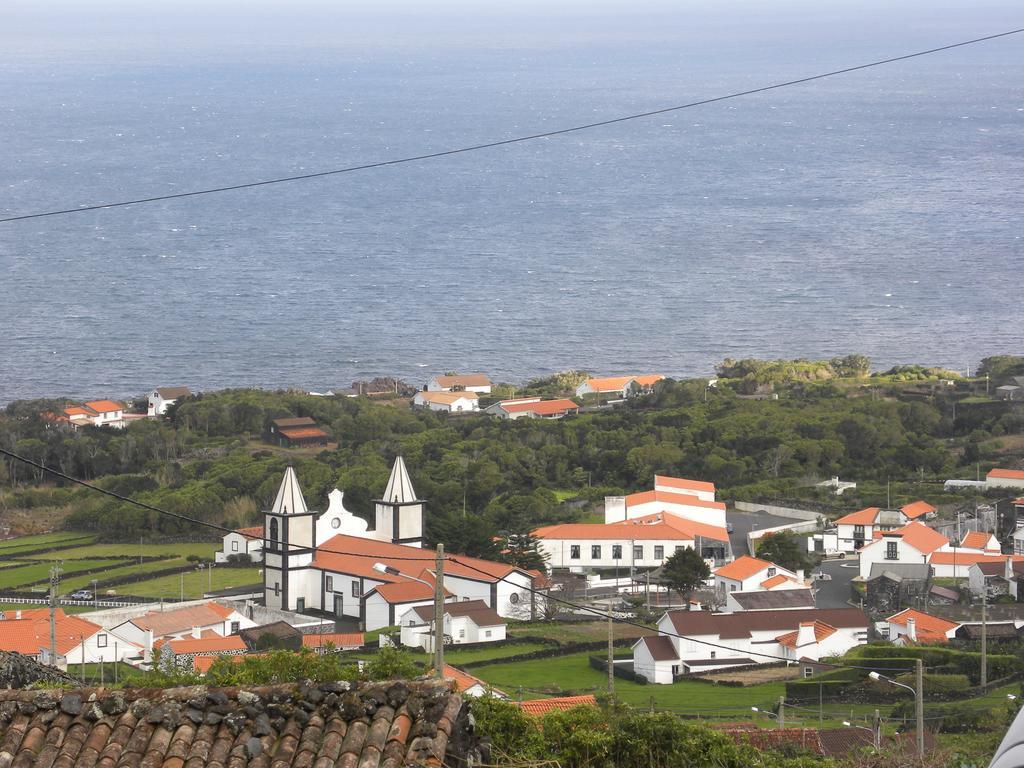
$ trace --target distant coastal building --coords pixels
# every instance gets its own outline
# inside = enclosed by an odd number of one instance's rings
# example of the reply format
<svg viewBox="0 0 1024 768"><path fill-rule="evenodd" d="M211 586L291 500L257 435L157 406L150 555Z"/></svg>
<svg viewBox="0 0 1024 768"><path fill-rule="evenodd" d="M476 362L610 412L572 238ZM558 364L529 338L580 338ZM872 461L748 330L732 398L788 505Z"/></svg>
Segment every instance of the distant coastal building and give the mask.
<svg viewBox="0 0 1024 768"><path fill-rule="evenodd" d="M985 483L988 488L1024 488L1024 470L1017 470L1001 468L994 468L987 473Z"/></svg>
<svg viewBox="0 0 1024 768"><path fill-rule="evenodd" d="M579 385L575 392L576 396L581 397L594 394L605 395L612 395L625 398L651 392L654 384L664 379L659 373L649 375L625 376L588 379Z"/></svg>
<svg viewBox="0 0 1024 768"><path fill-rule="evenodd" d="M479 410L478 396L476 392L470 391L420 391L413 397L413 406L435 411L454 413L459 412L470 412Z"/></svg>
<svg viewBox="0 0 1024 768"><path fill-rule="evenodd" d="M316 422L311 417L292 417L272 420L270 427L270 432L276 442L283 447L326 447L329 440L329 435L317 426Z"/></svg>
<svg viewBox="0 0 1024 768"><path fill-rule="evenodd" d="M139 418L145 418L140 414L125 414L125 406L119 402L105 399L90 401L80 404L68 405L58 413L48 412L40 413L41 417L55 425L76 430L84 426L107 427L118 429L124 429L129 421Z"/></svg>
<svg viewBox="0 0 1024 768"><path fill-rule="evenodd" d="M181 386L179 387L158 387L148 396L148 410L147 415L151 417L157 417L164 416L168 408L173 405L181 398L192 395L188 387Z"/></svg>
<svg viewBox="0 0 1024 768"><path fill-rule="evenodd" d="M500 401L486 408L484 412L504 419L513 420L521 418L533 418L556 419L569 415L578 413L580 407L571 399L559 399L545 400L537 398L524 398Z"/></svg>
<svg viewBox="0 0 1024 768"><path fill-rule="evenodd" d="M429 392L446 392L461 391L487 394L491 393L492 383L486 375L479 373L467 374L437 375L428 380L425 390Z"/></svg>

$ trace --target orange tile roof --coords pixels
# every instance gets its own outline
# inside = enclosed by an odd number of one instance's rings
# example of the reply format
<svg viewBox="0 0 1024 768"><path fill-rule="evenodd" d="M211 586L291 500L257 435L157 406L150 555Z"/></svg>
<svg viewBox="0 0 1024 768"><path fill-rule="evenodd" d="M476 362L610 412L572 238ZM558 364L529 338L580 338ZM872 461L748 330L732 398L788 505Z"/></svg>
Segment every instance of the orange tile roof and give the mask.
<svg viewBox="0 0 1024 768"><path fill-rule="evenodd" d="M364 633L327 633L325 634L303 634L302 639L302 644L304 647L317 648L331 645L338 649L361 647L365 644Z"/></svg>
<svg viewBox="0 0 1024 768"><path fill-rule="evenodd" d="M835 525L873 525L877 518L878 514L881 510L877 507L869 507L849 514L836 520Z"/></svg>
<svg viewBox="0 0 1024 768"><path fill-rule="evenodd" d="M990 533L978 531L970 531L964 535L961 544L962 547L974 549L985 549L991 537Z"/></svg>
<svg viewBox="0 0 1024 768"><path fill-rule="evenodd" d="M262 526L253 526L251 527L241 528L234 531L236 533L242 534L244 537L254 539L262 539L264 535L264 530Z"/></svg>
<svg viewBox="0 0 1024 768"><path fill-rule="evenodd" d="M816 620L813 622L802 622L799 627L813 626L815 638L815 641L819 643L836 632L836 628L822 621ZM795 650L797 647L796 643L799 635L799 629L780 636L776 638L776 641L785 646Z"/></svg>
<svg viewBox="0 0 1024 768"><path fill-rule="evenodd" d="M0 650L14 652L29 656L38 656L42 649L50 647L48 633L45 639L39 636L36 627L37 622L30 619L15 619L11 618L0 622Z"/></svg>
<svg viewBox="0 0 1024 768"><path fill-rule="evenodd" d="M760 586L764 589L769 589L792 580L789 577L782 574L776 574L776 575L760 583Z"/></svg>
<svg viewBox="0 0 1024 768"><path fill-rule="evenodd" d="M83 403L86 407L91 409L97 413L106 413L124 410L124 405L116 401L108 400L98 400L96 401L90 401Z"/></svg>
<svg viewBox="0 0 1024 768"><path fill-rule="evenodd" d="M1016 470L999 468L994 468L987 473L987 477L1010 479L1024 480L1024 471L1020 470Z"/></svg>
<svg viewBox="0 0 1024 768"><path fill-rule="evenodd" d="M617 526L650 524L659 522L672 527L679 531L692 537L698 536L724 542L729 540L728 532L725 528L691 520L668 512L659 512L624 521L620 521L612 524Z"/></svg>
<svg viewBox="0 0 1024 768"><path fill-rule="evenodd" d="M1009 556L1012 562L1024 561L1024 556L1013 556L989 554L955 550L949 551L933 552L927 561L934 565L947 565L968 566L979 563L1005 562Z"/></svg>
<svg viewBox="0 0 1024 768"><path fill-rule="evenodd" d="M539 716L555 710L565 711L577 706L596 706L597 702L593 695L583 695L579 696L556 697L518 702L517 704L527 714Z"/></svg>
<svg viewBox="0 0 1024 768"><path fill-rule="evenodd" d="M478 685L486 689L490 689L499 694L506 695L500 689L494 688L485 682L463 671L445 663L444 672L444 678L453 682L456 691L461 693L473 687Z"/></svg>
<svg viewBox="0 0 1024 768"><path fill-rule="evenodd" d="M720 567L713 572L715 576L742 581L768 568L777 567L773 563L746 555L743 555L732 562Z"/></svg>
<svg viewBox="0 0 1024 768"><path fill-rule="evenodd" d="M226 659L229 663L236 664L242 664L246 658L259 658L267 655L262 653L255 653L253 654L243 654L195 655L192 660L195 672L201 675L208 673L214 662L218 659Z"/></svg>
<svg viewBox="0 0 1024 768"><path fill-rule="evenodd" d="M663 485L682 490L701 491L715 493L717 488L714 483L674 477L669 476L655 475L655 485Z"/></svg>
<svg viewBox="0 0 1024 768"><path fill-rule="evenodd" d="M450 405L461 399L478 400L478 393L467 391L420 391L417 394L422 400L441 404Z"/></svg>
<svg viewBox="0 0 1024 768"><path fill-rule="evenodd" d="M96 413L80 406L71 406L64 409L64 413L69 416L80 415L92 417L96 415Z"/></svg>
<svg viewBox="0 0 1024 768"><path fill-rule="evenodd" d="M30 609L21 611L21 619L10 618L0 621L0 650L16 651L28 655L39 655L41 648L50 648L49 609ZM79 645L83 641L104 630L101 626L76 616L66 614L61 608L55 612L56 647L58 654L66 654ZM18 615L13 611L5 611L7 615L13 616Z"/></svg>
<svg viewBox="0 0 1024 768"><path fill-rule="evenodd" d="M656 374L650 375L624 376L613 377L597 378L588 379L586 383L594 392L601 393L620 391L631 381L636 381L640 386L645 387L650 386L659 381L663 380L664 376Z"/></svg>
<svg viewBox="0 0 1024 768"><path fill-rule="evenodd" d="M905 505L900 508L903 513L908 519L913 520L925 515L936 511L936 508L923 500L919 500Z"/></svg>
<svg viewBox="0 0 1024 768"><path fill-rule="evenodd" d="M278 433L289 439L316 438L322 438L327 439L329 436L321 429L317 427L286 427L278 429Z"/></svg>
<svg viewBox="0 0 1024 768"><path fill-rule="evenodd" d="M706 501L690 494L653 490L626 495L625 500L627 507L653 502L668 504L676 504L722 510L726 510L726 506L723 502L713 501Z"/></svg>
<svg viewBox="0 0 1024 768"><path fill-rule="evenodd" d="M909 619L915 619L915 633L919 641L926 642L932 641L945 642L949 639L945 633L959 627L958 623L954 622L913 609L907 609L888 618L889 623L901 624L906 625Z"/></svg>
<svg viewBox="0 0 1024 768"><path fill-rule="evenodd" d="M172 640L167 644L175 654L191 654L213 653L223 651L245 651L247 647L241 637L233 635L225 637L217 636L198 639L191 638Z"/></svg>
<svg viewBox="0 0 1024 768"><path fill-rule="evenodd" d="M431 600L434 596L434 589L417 581L404 581L384 584L376 586L373 591L377 592L386 602L395 604L425 600Z"/></svg>
<svg viewBox="0 0 1024 768"><path fill-rule="evenodd" d="M570 399L554 399L552 400L543 400L531 403L521 403L501 404L501 409L509 413L517 413L528 412L535 413L539 415L553 415L571 410L578 410L580 406Z"/></svg>
<svg viewBox="0 0 1024 768"><path fill-rule="evenodd" d="M444 387L461 386L465 387L474 386L491 386L491 382L487 376L481 373L476 373L472 374L465 374L443 375L435 376L434 379L440 387Z"/></svg>
<svg viewBox="0 0 1024 768"><path fill-rule="evenodd" d="M883 540L884 536L898 535L907 543L923 554L928 555L934 552L943 546L949 544L949 540L943 535L921 523L914 521L900 528L882 533L877 530L874 534L874 541L866 545L865 548Z"/></svg>

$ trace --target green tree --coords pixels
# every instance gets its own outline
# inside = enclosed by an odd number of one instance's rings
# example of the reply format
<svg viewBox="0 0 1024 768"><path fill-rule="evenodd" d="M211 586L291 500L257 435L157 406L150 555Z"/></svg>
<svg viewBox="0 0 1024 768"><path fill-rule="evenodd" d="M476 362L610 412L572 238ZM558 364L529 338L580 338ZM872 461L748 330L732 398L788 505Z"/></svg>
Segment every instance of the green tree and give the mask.
<svg viewBox="0 0 1024 768"><path fill-rule="evenodd" d="M678 549L666 560L662 570L662 580L668 588L679 593L685 603L688 611L690 606L689 596L710 577L710 569L705 561L696 550L690 548Z"/></svg>
<svg viewBox="0 0 1024 768"><path fill-rule="evenodd" d="M810 564L808 555L805 548L801 544L801 539L794 534L788 533L768 534L762 537L756 549L757 556L789 570L794 571L807 568Z"/></svg>

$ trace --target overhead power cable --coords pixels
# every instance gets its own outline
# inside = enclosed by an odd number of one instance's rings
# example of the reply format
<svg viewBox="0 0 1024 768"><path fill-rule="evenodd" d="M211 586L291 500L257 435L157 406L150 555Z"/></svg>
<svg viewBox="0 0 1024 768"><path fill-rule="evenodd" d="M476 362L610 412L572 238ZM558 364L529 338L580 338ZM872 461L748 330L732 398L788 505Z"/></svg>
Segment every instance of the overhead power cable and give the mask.
<svg viewBox="0 0 1024 768"><path fill-rule="evenodd" d="M234 533L233 529L210 522L166 510L125 496L80 479L4 448L0 447L0 455L4 455L64 480L132 505L197 526L204 527L223 533ZM607 612L554 597L550 593L510 581L507 575L498 577L453 555L445 555L445 561L456 564L491 578L506 582L516 588L575 609L593 614L602 619L609 619ZM702 639L659 630L662 634L710 647L735 653L795 663L799 660L760 652L744 650ZM384 558L378 555L337 550L321 546L316 548L318 552L377 560L383 559L429 563L436 563L435 557L406 557L389 555ZM820 662L814 664L836 668L851 668L869 671L906 671L902 668L892 669ZM649 626L625 618L612 616L613 623L649 630ZM254 537L266 545L270 541L264 537Z"/></svg>
<svg viewBox="0 0 1024 768"><path fill-rule="evenodd" d="M30 213L0 218L0 223L4 223L186 198L320 178L434 159L564 135L655 116L807 83L1006 37L1024 32L1024 27L993 34L803 77L690 102L563 128L410 156L362 163L340 168L181 192L106 203L86 204L75 207Z"/></svg>

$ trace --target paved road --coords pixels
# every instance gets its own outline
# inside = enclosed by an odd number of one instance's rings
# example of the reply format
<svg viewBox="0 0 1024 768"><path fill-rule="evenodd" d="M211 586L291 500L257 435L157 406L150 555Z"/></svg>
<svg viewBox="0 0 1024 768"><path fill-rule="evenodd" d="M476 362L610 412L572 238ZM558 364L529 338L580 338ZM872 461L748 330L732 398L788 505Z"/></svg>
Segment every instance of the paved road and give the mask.
<svg viewBox="0 0 1024 768"><path fill-rule="evenodd" d="M800 521L767 514L761 514L754 512L729 511L727 519L733 524L734 530L730 535L730 539L734 556L738 557L745 554L752 554L748 550L746 535L749 531L775 527L791 523L795 523Z"/></svg>
<svg viewBox="0 0 1024 768"><path fill-rule="evenodd" d="M834 559L823 561L820 568L822 572L832 576L831 580L817 582L816 603L816 608L839 608L850 607L849 601L852 594L850 585L852 580L859 572L859 558L849 555L844 559Z"/></svg>

